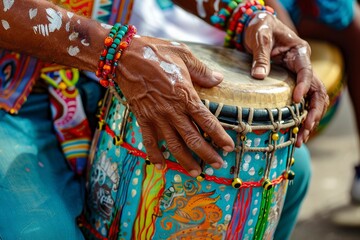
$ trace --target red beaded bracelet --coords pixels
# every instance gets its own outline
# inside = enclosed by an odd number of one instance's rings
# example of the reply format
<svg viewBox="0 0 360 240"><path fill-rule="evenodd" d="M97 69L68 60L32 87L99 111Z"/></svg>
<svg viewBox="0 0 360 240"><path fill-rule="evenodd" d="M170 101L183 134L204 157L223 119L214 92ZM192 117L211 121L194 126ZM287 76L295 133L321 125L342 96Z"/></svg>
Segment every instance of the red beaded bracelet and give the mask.
<svg viewBox="0 0 360 240"><path fill-rule="evenodd" d="M96 72L96 76L100 79L99 82L103 87L107 87L110 85L114 85L114 81L116 68L118 64L118 61L122 53L129 45L133 36L136 34L136 28L132 25L128 26L126 25L122 26L120 23L116 23L110 31L109 35L105 38L104 43L104 49L101 54L99 60L98 64L98 68Z"/></svg>

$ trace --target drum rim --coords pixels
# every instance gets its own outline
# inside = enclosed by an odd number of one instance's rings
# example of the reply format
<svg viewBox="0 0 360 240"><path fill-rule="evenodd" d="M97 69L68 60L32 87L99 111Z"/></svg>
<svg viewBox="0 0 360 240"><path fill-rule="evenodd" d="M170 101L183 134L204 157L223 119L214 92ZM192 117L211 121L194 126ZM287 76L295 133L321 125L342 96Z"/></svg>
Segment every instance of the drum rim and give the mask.
<svg viewBox="0 0 360 240"><path fill-rule="evenodd" d="M296 105L292 103L292 105L280 108L267 109L263 108L248 108L250 107L244 108L240 107L231 105L223 105L221 110L217 117L220 122L232 125L238 125L239 123L238 114L238 110L241 109L242 111L242 122L248 123L248 120L252 110L253 112L252 120L250 125L271 125L272 123L269 112L270 110L274 119L279 119L279 111L281 111L281 121L285 123L292 121L294 118L293 114L289 108L296 112ZM219 106L219 103L209 102L208 107L211 113L215 115L216 112ZM297 105L301 116L304 111L304 103L302 102ZM205 104L204 100L201 101Z"/></svg>

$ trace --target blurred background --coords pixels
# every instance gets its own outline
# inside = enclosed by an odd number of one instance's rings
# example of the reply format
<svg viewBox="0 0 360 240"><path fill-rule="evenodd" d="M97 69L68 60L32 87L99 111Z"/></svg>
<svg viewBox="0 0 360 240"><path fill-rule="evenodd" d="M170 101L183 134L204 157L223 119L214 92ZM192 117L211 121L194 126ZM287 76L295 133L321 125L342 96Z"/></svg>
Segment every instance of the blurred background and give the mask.
<svg viewBox="0 0 360 240"><path fill-rule="evenodd" d="M312 157L312 164L313 172L312 179L308 194L305 200L301 211L299 220L292 236L291 240L317 240L321 239L328 240L360 240L360 228L346 228L335 225L331 220L333 213L349 206L349 189L354 175L353 168L359 157L358 141L356 137L356 131L353 110L346 87L339 103L338 109L330 123L321 133L310 140L308 144Z"/></svg>

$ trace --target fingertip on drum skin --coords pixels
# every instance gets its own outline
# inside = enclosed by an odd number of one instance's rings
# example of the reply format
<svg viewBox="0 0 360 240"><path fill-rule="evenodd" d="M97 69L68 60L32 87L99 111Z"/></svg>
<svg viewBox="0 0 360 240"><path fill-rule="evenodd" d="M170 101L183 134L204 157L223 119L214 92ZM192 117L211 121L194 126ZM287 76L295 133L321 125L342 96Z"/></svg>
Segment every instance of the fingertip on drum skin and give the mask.
<svg viewBox="0 0 360 240"><path fill-rule="evenodd" d="M215 71L212 72L213 79L214 79L216 83L219 83L223 81L224 77L222 73Z"/></svg>
<svg viewBox="0 0 360 240"><path fill-rule="evenodd" d="M266 68L264 67L255 67L252 69L252 73L251 74L254 78L259 79L264 79L266 76Z"/></svg>

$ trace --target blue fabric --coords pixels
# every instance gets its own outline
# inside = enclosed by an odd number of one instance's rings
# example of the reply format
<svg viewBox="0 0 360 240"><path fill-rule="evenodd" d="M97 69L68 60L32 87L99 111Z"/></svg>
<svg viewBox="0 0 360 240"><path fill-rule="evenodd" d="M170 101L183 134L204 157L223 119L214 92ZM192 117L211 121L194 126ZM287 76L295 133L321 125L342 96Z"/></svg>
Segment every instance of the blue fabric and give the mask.
<svg viewBox="0 0 360 240"><path fill-rule="evenodd" d="M305 196L306 195L311 177L311 171L310 154L306 146L304 144L301 148L297 149L294 154L295 162L291 169L295 172L295 178L291 184L289 184L286 196L282 214L277 228L275 233L274 240L285 240L290 239L291 234L295 226L300 209Z"/></svg>
<svg viewBox="0 0 360 240"><path fill-rule="evenodd" d="M336 29L343 29L349 26L349 24L353 21L354 17L354 8L355 0L313 0L318 8L319 14L316 18L317 20L330 26ZM299 23L299 21L303 14L298 4L303 0L279 0L282 4L290 14L291 17L295 24Z"/></svg>
<svg viewBox="0 0 360 240"><path fill-rule="evenodd" d="M21 109L18 115L11 115L0 109L0 228L0 239L5 240L29 239L34 240L50 239L55 240L71 239L72 240L83 239L82 235L77 226L75 220L76 216L81 212L83 204L83 185L80 178L75 177L67 164L54 133L50 112L48 94L31 94Z"/></svg>

